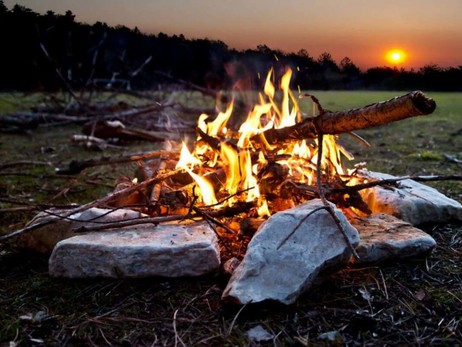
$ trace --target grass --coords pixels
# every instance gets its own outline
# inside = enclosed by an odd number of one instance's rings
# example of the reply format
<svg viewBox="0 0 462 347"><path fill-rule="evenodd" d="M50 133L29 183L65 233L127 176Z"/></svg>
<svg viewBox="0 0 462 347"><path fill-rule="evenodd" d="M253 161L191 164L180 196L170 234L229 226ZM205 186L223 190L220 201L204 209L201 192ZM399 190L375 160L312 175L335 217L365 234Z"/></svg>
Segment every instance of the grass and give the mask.
<svg viewBox="0 0 462 347"><path fill-rule="evenodd" d="M291 346L360 345L364 346L391 345L425 345L446 346L462 344L461 322L462 318L462 226L457 224L423 226L438 242L437 249L430 255L372 267L347 269L336 274L289 307L266 304L242 308L223 305L220 296L228 279L226 275L216 274L202 278L168 280L160 278L129 280L70 280L49 278L47 271L48 256L16 250L11 244L0 247L0 343L13 341L19 345L74 346L86 345L139 346ZM3 162L26 160L50 162L51 166L17 167L0 171L0 209L40 203L83 203L102 196L113 188L115 179L121 175L133 175L135 165L88 169L80 176L60 178L54 175L53 168L66 165L70 159L97 157L102 154L84 151L68 142L68 136L81 130L75 126L38 128L30 133L2 133L0 139L0 156ZM346 136L342 136L342 142L356 157L355 161L367 161L368 169L400 175L417 174L460 174L461 167L444 159L444 154L451 154L462 160L462 93L429 93L439 104L434 114L358 132L373 145L368 149ZM402 94L395 92L315 92L325 109L338 110L362 106ZM22 226L35 212L0 212L0 232L9 232ZM0 113L13 112L15 104L29 107L40 99L41 95L24 96L0 95ZM462 201L462 186L460 182L446 181L431 184L458 201ZM258 325L263 326L274 338L270 341L257 344L248 340L245 332ZM153 149L153 144L137 143L129 148L108 150L104 155L115 155ZM301 108L309 110L312 106L304 99ZM335 336L335 341L326 340L326 336Z"/></svg>

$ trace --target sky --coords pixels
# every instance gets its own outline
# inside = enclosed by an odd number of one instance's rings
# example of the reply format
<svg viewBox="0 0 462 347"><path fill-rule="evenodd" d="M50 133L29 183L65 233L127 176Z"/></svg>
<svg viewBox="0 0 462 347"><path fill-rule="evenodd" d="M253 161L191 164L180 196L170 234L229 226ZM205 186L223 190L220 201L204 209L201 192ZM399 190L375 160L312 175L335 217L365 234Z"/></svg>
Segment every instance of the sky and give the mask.
<svg viewBox="0 0 462 347"><path fill-rule="evenodd" d="M431 63L444 67L462 65L462 0L284 0L88 0L4 0L4 4L10 9L17 3L40 13L50 10L61 14L70 9L76 16L77 21L92 24L97 21L105 22L110 25L124 25L132 28L137 27L143 32L153 34L161 32L171 35L182 34L187 38L206 38L224 41L229 47L240 49L255 48L260 44L265 44L271 48L289 52L297 52L301 49L306 49L309 55L316 58L323 52L329 52L338 63L346 56L362 69L378 66L394 66L407 69L413 68L417 69ZM395 48L400 49L408 55L404 62L390 62L385 59L387 51Z"/></svg>

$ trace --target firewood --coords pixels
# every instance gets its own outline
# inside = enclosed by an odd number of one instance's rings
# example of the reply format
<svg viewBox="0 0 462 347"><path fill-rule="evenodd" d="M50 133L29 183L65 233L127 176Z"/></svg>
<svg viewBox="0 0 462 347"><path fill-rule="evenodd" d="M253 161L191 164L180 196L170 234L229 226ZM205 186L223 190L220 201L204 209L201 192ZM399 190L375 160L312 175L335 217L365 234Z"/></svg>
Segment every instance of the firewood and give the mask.
<svg viewBox="0 0 462 347"><path fill-rule="evenodd" d="M279 129L271 129L267 130L261 134L254 136L252 140L263 143L262 135L271 144L294 140L298 140L312 138L316 138L318 133L329 134L336 134L349 133L354 131L371 127L383 125L396 121L412 117L430 114L435 110L436 104L434 100L427 97L420 91L414 91L412 92L386 101L373 104L360 108L350 110L333 112L322 110L318 116L313 118L308 118L292 126Z"/></svg>
<svg viewBox="0 0 462 347"><path fill-rule="evenodd" d="M72 175L77 174L87 168L98 166L125 163L143 160L153 158L163 158L178 159L179 154L172 152L163 150L154 151L145 153L139 153L125 156L113 157L103 157L99 159L77 160L72 160L69 164L67 168L57 168L56 171L57 174L63 174Z"/></svg>
<svg viewBox="0 0 462 347"><path fill-rule="evenodd" d="M127 127L120 122L114 122L105 121L101 122L97 122L96 124L88 123L84 126L83 131L84 134L93 136L104 139L112 138L116 138L127 141L140 140L150 141L155 142L169 140L174 140L178 141L181 139L179 134L166 132L152 131L131 127Z"/></svg>

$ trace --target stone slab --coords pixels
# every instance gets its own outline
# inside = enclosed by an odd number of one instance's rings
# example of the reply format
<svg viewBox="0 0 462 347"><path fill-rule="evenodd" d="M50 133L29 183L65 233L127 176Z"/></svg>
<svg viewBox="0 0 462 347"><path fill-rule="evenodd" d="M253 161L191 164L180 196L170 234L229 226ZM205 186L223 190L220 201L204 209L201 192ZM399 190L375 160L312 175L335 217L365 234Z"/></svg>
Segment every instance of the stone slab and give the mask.
<svg viewBox="0 0 462 347"><path fill-rule="evenodd" d="M374 214L368 217L354 219L349 222L358 230L361 240L356 250L360 258L354 262L360 265L372 263L376 263L410 257L430 252L436 245L436 241L429 235L423 231L414 227L409 223L402 221L395 217L385 214Z"/></svg>
<svg viewBox="0 0 462 347"><path fill-rule="evenodd" d="M176 223L147 227L129 228L119 231L96 232L72 237L58 242L51 255L49 262L49 272L52 277L83 278L103 277L114 278L138 278L158 276L167 277L201 276L219 269L220 263L220 254L216 234L206 223L180 224Z"/></svg>
<svg viewBox="0 0 462 347"><path fill-rule="evenodd" d="M384 213L392 215L413 225L419 225L427 223L438 223L447 222L451 220L457 220L462 221L462 205L458 202L444 195L433 188L409 179L407 180L399 181L397 187L388 186L386 187L378 186L360 191L361 195L373 213ZM366 171L361 171L361 176L376 179L384 179L397 178L394 176L381 173Z"/></svg>
<svg viewBox="0 0 462 347"><path fill-rule="evenodd" d="M275 214L262 224L249 244L247 252L243 260L234 272L222 296L224 301L240 304L255 303L270 300L288 304L295 302L300 295L311 287L321 273L337 270L347 264L352 254L346 243L342 234L326 209L324 209L321 200L315 199L294 208ZM353 245L357 245L360 240L356 229L349 224L342 212L332 205L345 231Z"/></svg>
<svg viewBox="0 0 462 347"><path fill-rule="evenodd" d="M62 219L58 221L29 232L18 237L16 243L18 247L37 251L43 253L50 253L58 242L76 235L78 235L72 230L83 225L89 226L104 222L113 222L138 218L144 216L139 212L127 209L119 209L115 210L96 208L90 208L90 209L77 213L71 215L65 219L56 215L67 215L72 210L61 210L55 209L38 213L27 225L32 225L51 220Z"/></svg>

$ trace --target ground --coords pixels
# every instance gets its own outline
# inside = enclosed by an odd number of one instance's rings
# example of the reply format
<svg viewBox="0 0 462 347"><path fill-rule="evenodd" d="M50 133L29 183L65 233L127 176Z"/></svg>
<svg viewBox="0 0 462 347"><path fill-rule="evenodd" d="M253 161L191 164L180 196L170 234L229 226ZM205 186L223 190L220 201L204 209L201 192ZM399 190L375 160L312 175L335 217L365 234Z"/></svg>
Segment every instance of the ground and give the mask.
<svg viewBox="0 0 462 347"><path fill-rule="evenodd" d="M5 346L17 345L78 346L85 345L104 346L299 346L346 345L350 346L423 345L447 346L462 345L462 229L461 223L421 226L437 240L437 246L432 254L363 268L349 268L331 276L322 284L300 298L296 304L287 307L268 303L241 307L224 305L219 299L228 279L227 275L217 274L195 279L66 280L50 278L47 269L48 256L19 250L11 243L0 245L0 341ZM27 134L0 133L0 155L2 163L23 160L50 162L51 166L17 167L0 171L0 233L7 233L19 228L35 213L30 206L47 203L59 204L88 202L101 196L113 188L115 179L121 175L133 175L134 166L101 167L87 170L78 176L56 177L52 168L65 166L71 158L98 157L101 153L87 152L68 143L68 136L79 131L79 126L70 125L59 127L39 128ZM343 143L356 157L356 162L366 161L369 169L399 175L460 175L461 165L445 159L446 153L462 160L462 93L428 93L438 104L435 114L359 132L371 143L372 148L366 148L345 136ZM398 92L311 92L319 98L324 108L335 110L361 106L402 94ZM462 183L458 181L443 181L430 184L452 198L462 202ZM246 337L247 330L260 325L272 336L268 341L253 342ZM156 148L153 144L137 143L121 150L110 150L104 155L114 155ZM13 102L25 104L21 96L7 96Z"/></svg>

